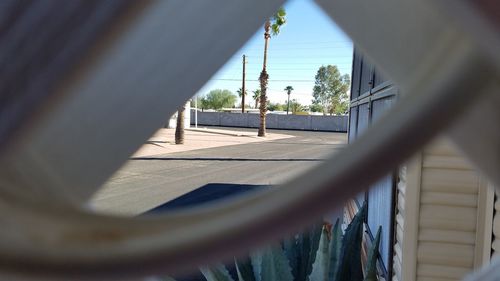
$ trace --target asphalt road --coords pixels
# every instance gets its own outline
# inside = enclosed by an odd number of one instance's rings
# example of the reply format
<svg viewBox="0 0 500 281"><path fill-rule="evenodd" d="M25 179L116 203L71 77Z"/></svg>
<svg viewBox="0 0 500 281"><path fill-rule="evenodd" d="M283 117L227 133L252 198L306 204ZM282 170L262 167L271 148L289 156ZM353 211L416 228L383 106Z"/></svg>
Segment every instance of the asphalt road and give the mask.
<svg viewBox="0 0 500 281"><path fill-rule="evenodd" d="M278 130L277 133L290 135L294 137L274 141L258 142L174 153L152 157L148 159L141 158L129 161L95 196L92 205L99 211L110 213L126 215L136 215L142 213L206 184L211 183L261 184L263 185L284 183L319 164L331 154L345 145L347 134L322 132L298 131L286 131Z"/></svg>

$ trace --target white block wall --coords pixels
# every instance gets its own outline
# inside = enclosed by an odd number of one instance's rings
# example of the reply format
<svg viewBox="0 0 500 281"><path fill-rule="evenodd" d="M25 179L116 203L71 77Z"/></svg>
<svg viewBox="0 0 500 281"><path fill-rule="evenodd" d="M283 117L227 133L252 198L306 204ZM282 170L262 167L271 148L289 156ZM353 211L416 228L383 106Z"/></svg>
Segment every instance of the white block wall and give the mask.
<svg viewBox="0 0 500 281"><path fill-rule="evenodd" d="M184 128L190 128L191 120L191 116L190 111L191 113L190 101L188 101L187 103L186 101L184 116ZM177 112L173 115L172 115L170 119L169 119L166 127L169 128L175 128L176 126L177 116Z"/></svg>

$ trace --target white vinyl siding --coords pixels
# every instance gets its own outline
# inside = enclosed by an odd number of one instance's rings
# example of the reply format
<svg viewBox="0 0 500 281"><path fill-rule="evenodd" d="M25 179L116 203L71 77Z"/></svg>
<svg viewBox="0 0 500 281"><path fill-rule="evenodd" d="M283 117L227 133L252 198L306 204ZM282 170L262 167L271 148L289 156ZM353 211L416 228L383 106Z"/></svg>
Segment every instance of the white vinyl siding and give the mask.
<svg viewBox="0 0 500 281"><path fill-rule="evenodd" d="M493 206L493 192L486 187L486 183L468 162L454 149L452 144L442 139L431 144L400 169L400 177L398 187L398 197L395 242L394 248L393 281L407 280L429 281L434 280L460 280L467 273L489 261L491 241ZM412 232L404 228L410 224L414 226ZM409 192L410 187L419 190L412 190L411 198ZM500 218L499 223L498 233L500 236ZM414 205L408 210L410 203Z"/></svg>
<svg viewBox="0 0 500 281"><path fill-rule="evenodd" d="M405 202L406 180L406 172L407 168L406 166L402 166L399 171L399 174L397 186L396 214L395 228L395 242L393 252L394 252L393 263L393 274L392 281L402 281L402 262L403 256L402 247L404 232L404 222Z"/></svg>
<svg viewBox="0 0 500 281"><path fill-rule="evenodd" d="M494 257L500 256L500 201L498 198L499 194L497 191L496 199L494 205L494 210L493 231L493 238L492 249L492 253Z"/></svg>

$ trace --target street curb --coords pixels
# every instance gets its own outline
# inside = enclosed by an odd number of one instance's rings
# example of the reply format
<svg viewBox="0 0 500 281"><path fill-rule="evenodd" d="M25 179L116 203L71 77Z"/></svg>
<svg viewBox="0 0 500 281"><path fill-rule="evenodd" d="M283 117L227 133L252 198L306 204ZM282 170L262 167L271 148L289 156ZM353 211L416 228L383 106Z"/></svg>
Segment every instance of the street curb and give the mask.
<svg viewBox="0 0 500 281"><path fill-rule="evenodd" d="M224 135L231 136L242 137L261 138L261 137L251 135L243 133L235 132L225 132L217 130L213 130L205 128L186 128L185 130L193 131L198 132L202 132L207 133Z"/></svg>

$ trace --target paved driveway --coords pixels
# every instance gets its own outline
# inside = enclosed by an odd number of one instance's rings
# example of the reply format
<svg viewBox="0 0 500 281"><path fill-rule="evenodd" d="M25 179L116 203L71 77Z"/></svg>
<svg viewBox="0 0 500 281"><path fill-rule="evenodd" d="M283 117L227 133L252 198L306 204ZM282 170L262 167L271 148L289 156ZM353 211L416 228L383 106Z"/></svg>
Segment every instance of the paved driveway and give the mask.
<svg viewBox="0 0 500 281"><path fill-rule="evenodd" d="M208 183L260 184L264 185L284 183L318 164L329 155L345 145L347 134L322 132L290 131L274 131L270 130L270 134L288 135L288 138L279 138L266 141L262 140L223 146L210 148L170 153L132 159L119 171L108 182L94 197L92 204L99 211L110 213L128 215L134 215L142 213ZM206 141L210 142L210 136L206 135ZM247 131L239 129L242 133Z"/></svg>

